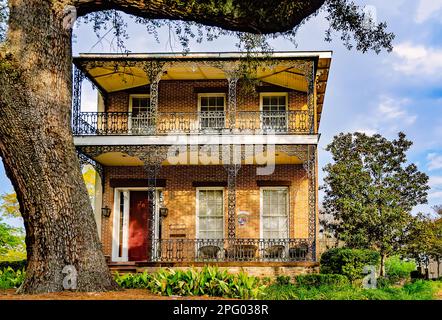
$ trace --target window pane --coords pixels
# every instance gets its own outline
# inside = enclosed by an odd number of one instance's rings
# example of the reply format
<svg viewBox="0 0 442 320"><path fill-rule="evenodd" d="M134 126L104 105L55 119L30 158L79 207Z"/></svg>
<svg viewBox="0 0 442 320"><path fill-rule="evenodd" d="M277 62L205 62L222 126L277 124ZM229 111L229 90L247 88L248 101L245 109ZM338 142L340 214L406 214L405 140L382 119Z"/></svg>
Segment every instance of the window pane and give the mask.
<svg viewBox="0 0 442 320"><path fill-rule="evenodd" d="M262 215L263 223L263 238L284 238L288 236L288 221L287 194L288 190L263 190L263 211Z"/></svg>
<svg viewBox="0 0 442 320"><path fill-rule="evenodd" d="M198 238L203 239L215 239L223 237L223 192L220 190L199 190L199 208L198 213L199 229Z"/></svg>

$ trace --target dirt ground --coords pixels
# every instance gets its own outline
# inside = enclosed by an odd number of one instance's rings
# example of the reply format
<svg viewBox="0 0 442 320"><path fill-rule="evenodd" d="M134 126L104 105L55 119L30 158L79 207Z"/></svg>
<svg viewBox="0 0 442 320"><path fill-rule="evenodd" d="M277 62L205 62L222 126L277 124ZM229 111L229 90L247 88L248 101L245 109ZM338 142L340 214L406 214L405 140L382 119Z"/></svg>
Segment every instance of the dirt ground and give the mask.
<svg viewBox="0 0 442 320"><path fill-rule="evenodd" d="M103 292L87 293L69 292L51 293L32 295L19 295L15 293L16 289L12 289L8 290L0 290L0 300L203 300L219 300L223 298L215 298L206 296L190 297L171 296L171 297L155 295L146 290L140 289L131 289L115 292L109 292L101 293Z"/></svg>
<svg viewBox="0 0 442 320"><path fill-rule="evenodd" d="M171 296L171 297L155 295L146 290L140 289L130 289L117 292L93 293L84 293L70 292L52 293L32 295L19 295L15 293L15 289L10 289L8 290L0 290L0 300L229 300L222 298L217 298L205 296L189 297ZM436 295L436 300L442 300L442 289Z"/></svg>

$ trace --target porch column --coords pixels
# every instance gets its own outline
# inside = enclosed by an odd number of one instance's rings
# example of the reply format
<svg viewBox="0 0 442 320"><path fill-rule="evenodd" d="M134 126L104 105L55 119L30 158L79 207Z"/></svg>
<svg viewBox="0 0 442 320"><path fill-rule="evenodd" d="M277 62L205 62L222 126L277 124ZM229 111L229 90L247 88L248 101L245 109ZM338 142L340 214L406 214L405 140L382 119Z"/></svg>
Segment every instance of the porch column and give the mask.
<svg viewBox="0 0 442 320"><path fill-rule="evenodd" d="M235 239L236 235L236 188L237 176L239 171L241 167L241 163L242 157L241 146L230 144L225 144L222 148L222 160L224 167L227 172L228 201L228 239L230 240Z"/></svg>
<svg viewBox="0 0 442 320"><path fill-rule="evenodd" d="M235 129L236 125L237 99L237 85L238 79L237 75L230 75L232 76L228 78L228 103L229 125L229 129L232 133Z"/></svg>
<svg viewBox="0 0 442 320"><path fill-rule="evenodd" d="M240 168L240 164L230 164L225 167L227 171L228 177L228 240L235 239L236 235L236 187L237 175Z"/></svg>
<svg viewBox="0 0 442 320"><path fill-rule="evenodd" d="M317 204L318 193L317 184L317 145L309 145L308 148L308 159L305 165L308 175L308 200L309 212L308 235L311 255L310 258L312 261L316 261L317 227L317 218L318 220L317 211L318 211Z"/></svg>
<svg viewBox="0 0 442 320"><path fill-rule="evenodd" d="M307 102L309 119L310 131L309 129L311 135L315 133L315 93L314 86L315 78L314 74L315 70L314 63L313 61L308 61L305 65L304 71L305 73L305 78L307 82Z"/></svg>
<svg viewBox="0 0 442 320"><path fill-rule="evenodd" d="M236 124L237 100L237 84L239 79L238 62L226 62L222 64L222 68L226 76L228 83L228 103L227 107L228 117L229 124L228 127L231 132L235 130Z"/></svg>
<svg viewBox="0 0 442 320"><path fill-rule="evenodd" d="M151 112L148 117L152 120L153 128L149 128L152 134L156 134L158 129L157 125L158 121L158 98L159 82L163 74L166 70L166 66L167 66L165 62L157 61L149 61L144 64L144 69L149 79L150 85L150 108Z"/></svg>
<svg viewBox="0 0 442 320"><path fill-rule="evenodd" d="M73 81L73 86L72 109L72 114L71 118L72 128L74 135L79 129L80 123L81 101L82 83L85 77L84 73L76 66L74 64Z"/></svg>

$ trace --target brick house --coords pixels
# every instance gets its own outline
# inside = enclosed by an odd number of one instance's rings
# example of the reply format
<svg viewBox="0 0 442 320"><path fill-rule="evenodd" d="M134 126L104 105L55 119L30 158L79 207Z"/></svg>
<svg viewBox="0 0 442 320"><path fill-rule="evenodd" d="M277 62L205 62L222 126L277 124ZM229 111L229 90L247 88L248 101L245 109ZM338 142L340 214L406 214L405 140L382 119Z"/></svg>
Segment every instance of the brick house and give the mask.
<svg viewBox="0 0 442 320"><path fill-rule="evenodd" d="M95 205L96 219L105 254L110 264L141 267L180 266L211 264L233 267L314 267L317 263L317 224L318 219L317 186L317 153L318 133L331 59L331 52L276 52L259 56L254 81L239 79L239 69L246 64L245 57L236 53L147 54L82 54L74 59L73 133L81 164L93 164L97 173ZM81 110L82 79L88 79L99 92L94 112Z"/></svg>

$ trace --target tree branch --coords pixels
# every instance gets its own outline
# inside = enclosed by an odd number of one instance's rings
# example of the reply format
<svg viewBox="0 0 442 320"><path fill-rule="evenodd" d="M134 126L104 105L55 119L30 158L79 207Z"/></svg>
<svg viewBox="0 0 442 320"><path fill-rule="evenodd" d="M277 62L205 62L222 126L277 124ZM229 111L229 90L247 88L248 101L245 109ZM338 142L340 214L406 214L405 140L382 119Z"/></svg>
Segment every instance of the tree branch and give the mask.
<svg viewBox="0 0 442 320"><path fill-rule="evenodd" d="M291 30L298 25L307 17L315 13L324 4L325 0L240 0L214 0L210 1L204 0L74 0L72 4L77 7L79 17L93 12L112 9L116 9L135 16L152 19L165 19L191 21L205 25L219 27L227 30L265 34L283 32Z"/></svg>

